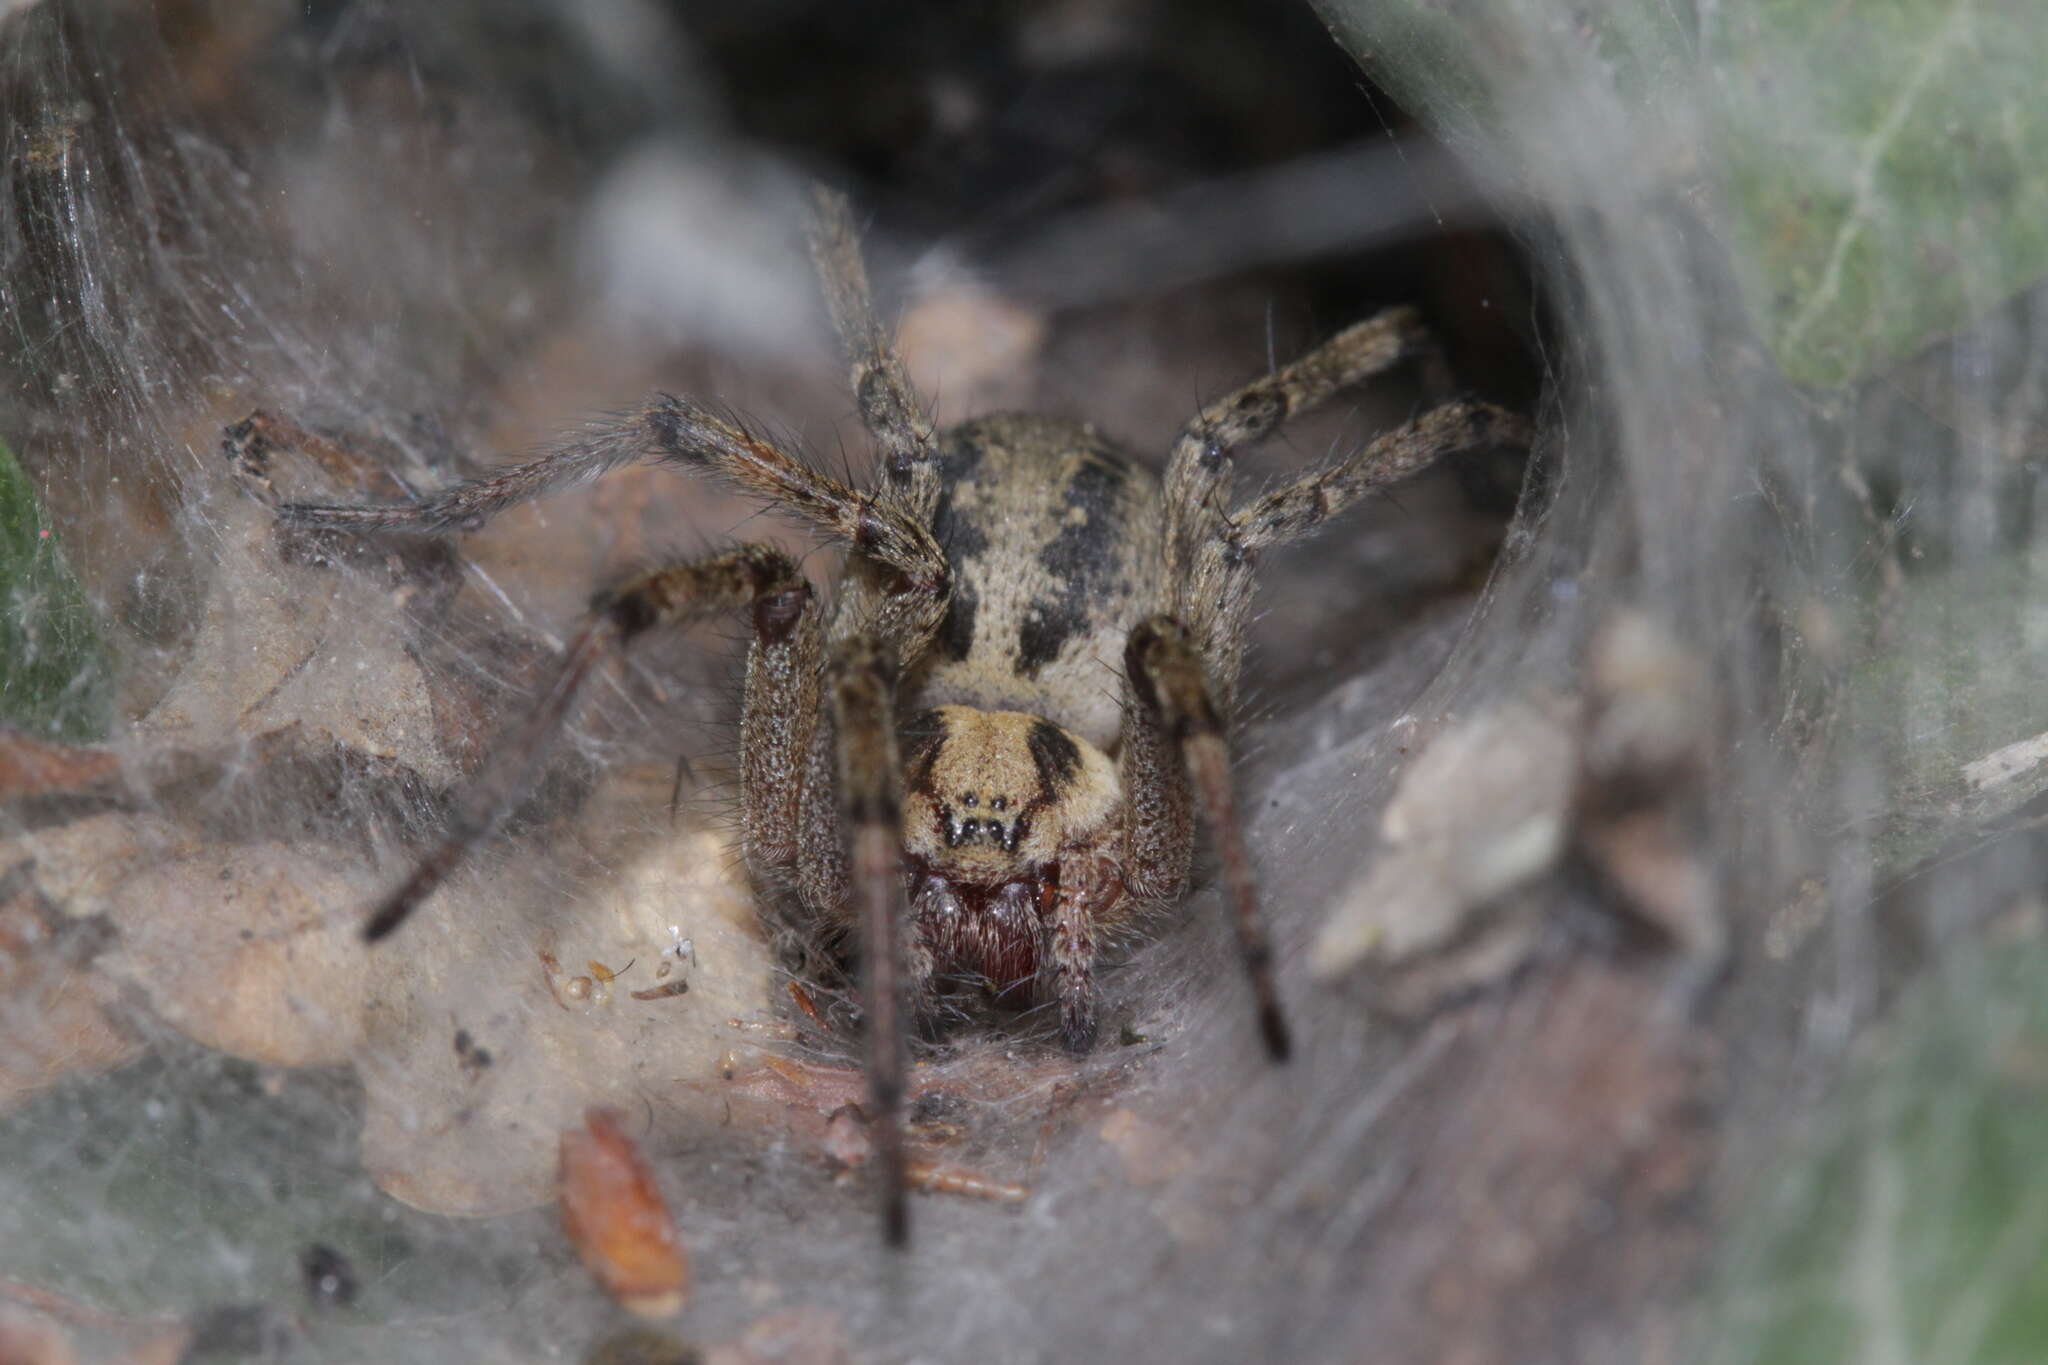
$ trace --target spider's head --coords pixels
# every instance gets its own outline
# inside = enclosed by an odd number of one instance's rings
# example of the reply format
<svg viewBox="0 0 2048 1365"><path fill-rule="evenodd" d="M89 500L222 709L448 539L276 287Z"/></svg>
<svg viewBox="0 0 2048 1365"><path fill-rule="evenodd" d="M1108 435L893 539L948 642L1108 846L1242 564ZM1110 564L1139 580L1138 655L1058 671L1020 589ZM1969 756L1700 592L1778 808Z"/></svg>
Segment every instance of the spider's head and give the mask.
<svg viewBox="0 0 2048 1365"><path fill-rule="evenodd" d="M958 880L981 883L1003 882L1056 858L1063 847L1088 839L1111 821L1122 798L1116 766L1098 747L1043 718L1019 712L986 711L964 706L943 706L912 716L903 731L905 780L903 831L907 851Z"/></svg>

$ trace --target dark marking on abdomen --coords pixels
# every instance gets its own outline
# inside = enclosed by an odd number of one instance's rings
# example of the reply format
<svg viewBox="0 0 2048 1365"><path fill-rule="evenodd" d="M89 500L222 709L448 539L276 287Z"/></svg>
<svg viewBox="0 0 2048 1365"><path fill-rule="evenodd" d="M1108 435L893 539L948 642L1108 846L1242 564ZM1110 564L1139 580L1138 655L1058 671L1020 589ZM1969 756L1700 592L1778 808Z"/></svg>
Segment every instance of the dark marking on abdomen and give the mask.
<svg viewBox="0 0 2048 1365"><path fill-rule="evenodd" d="M941 486L932 521L933 536L952 571L952 589L945 616L938 631L936 646L944 657L955 662L966 659L972 650L980 598L970 576L963 572L966 561L986 553L990 543L982 528L956 512L953 501L955 488L972 478L986 456L975 432L957 429L947 433L938 458Z"/></svg>
<svg viewBox="0 0 2048 1365"><path fill-rule="evenodd" d="M1081 459L1063 491L1062 506L1081 520L1062 520L1060 532L1041 549L1037 558L1058 585L1057 593L1035 599L1019 633L1018 671L1032 678L1056 659L1071 639L1091 632L1095 608L1120 587L1122 500L1130 472L1120 460L1090 451Z"/></svg>
<svg viewBox="0 0 2048 1365"><path fill-rule="evenodd" d="M971 582L957 576L946 613L939 629L936 644L944 658L956 662L965 660L972 651L979 597Z"/></svg>

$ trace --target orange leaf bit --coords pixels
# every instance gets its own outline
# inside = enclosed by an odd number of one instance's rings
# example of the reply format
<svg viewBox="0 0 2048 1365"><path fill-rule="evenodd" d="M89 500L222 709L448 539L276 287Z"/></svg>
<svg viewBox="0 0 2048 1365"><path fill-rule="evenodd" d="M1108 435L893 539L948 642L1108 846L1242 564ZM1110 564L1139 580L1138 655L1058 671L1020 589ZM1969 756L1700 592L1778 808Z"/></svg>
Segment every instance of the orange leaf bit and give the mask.
<svg viewBox="0 0 2048 1365"><path fill-rule="evenodd" d="M584 1128L564 1131L560 1145L560 1196L564 1231L596 1278L626 1309L651 1319L671 1316L682 1308L690 1286L688 1264L651 1171L615 1110L593 1108L586 1113Z"/></svg>

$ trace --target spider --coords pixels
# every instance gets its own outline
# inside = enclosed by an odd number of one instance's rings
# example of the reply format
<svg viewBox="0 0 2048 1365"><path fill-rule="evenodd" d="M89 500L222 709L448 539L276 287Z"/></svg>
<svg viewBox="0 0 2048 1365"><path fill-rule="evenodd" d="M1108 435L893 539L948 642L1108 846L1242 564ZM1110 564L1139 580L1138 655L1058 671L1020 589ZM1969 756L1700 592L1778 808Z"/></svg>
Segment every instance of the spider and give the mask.
<svg viewBox="0 0 2048 1365"><path fill-rule="evenodd" d="M1097 1038L1097 949L1187 892L1198 814L1212 842L1267 1055L1284 1062L1291 1046L1231 781L1228 732L1257 560L1267 548L1307 535L1361 497L1460 449L1525 442L1524 421L1484 402L1446 403L1336 461L1233 507L1233 453L1343 389L1430 345L1413 309L1390 308L1200 411L1173 444L1161 479L1088 423L1028 413L987 416L938 431L915 395L876 315L847 200L815 190L810 250L880 465L873 486L856 488L826 475L721 411L666 393L537 459L397 505L274 504L282 523L340 532L443 534L475 528L506 508L643 460L721 479L848 547L834 593L822 597L786 552L758 543L643 571L599 593L535 708L459 801L443 838L365 922L368 940L388 936L520 800L591 676L639 636L728 612L747 612L751 625L740 724L740 803L745 862L761 894L859 945L875 1155L886 1241L907 1241L906 1168L901 1126L910 1024L950 979L980 979L1008 999L1057 1007L1063 1046L1083 1054Z"/></svg>

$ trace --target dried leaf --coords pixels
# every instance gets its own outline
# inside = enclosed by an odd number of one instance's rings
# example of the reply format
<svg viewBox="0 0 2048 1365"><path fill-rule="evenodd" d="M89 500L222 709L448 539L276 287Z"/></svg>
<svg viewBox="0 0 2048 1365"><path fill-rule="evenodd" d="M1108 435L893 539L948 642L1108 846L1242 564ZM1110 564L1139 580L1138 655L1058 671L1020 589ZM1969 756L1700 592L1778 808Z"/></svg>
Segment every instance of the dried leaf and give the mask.
<svg viewBox="0 0 2048 1365"><path fill-rule="evenodd" d="M1313 947L1313 969L1323 978L1337 976L1368 957L1396 966L1421 958L1462 940L1491 901L1549 870L1565 848L1578 766L1578 738L1568 709L1510 700L1446 728L1411 762L1382 820L1386 851L1340 899Z"/></svg>
<svg viewBox="0 0 2048 1365"><path fill-rule="evenodd" d="M33 882L31 864L23 863L0 875L0 1039L0 1112L72 1072L108 1070L133 1058L140 1046L115 1014L116 983L90 967L97 927L79 926L84 932L69 932L61 914L43 898Z"/></svg>
<svg viewBox="0 0 2048 1365"><path fill-rule="evenodd" d="M0 860L31 859L38 893L72 919L102 916L112 931L112 946L93 964L96 974L139 991L158 1014L198 1042L254 1061L295 1067L349 1061L362 1040L370 964L354 939L353 924L333 911L351 903L356 893L338 867L281 844L225 845L162 817L109 813L0 843Z"/></svg>
<svg viewBox="0 0 2048 1365"><path fill-rule="evenodd" d="M70 745L42 740L18 731L0 730L0 802L43 796L90 794L100 790L119 774L118 761L110 751L101 748Z"/></svg>
<svg viewBox="0 0 2048 1365"><path fill-rule="evenodd" d="M681 1310L689 1289L689 1267L675 1236L674 1226L649 1167L615 1110L591 1109L582 1130L568 1130L561 1135L559 1177L563 1229L595 1277L626 1309L647 1317L668 1317Z"/></svg>
<svg viewBox="0 0 2048 1365"><path fill-rule="evenodd" d="M273 548L274 525L268 510L248 501L222 510L217 564L186 665L167 694L137 728L139 736L206 750L301 725L310 743L330 741L355 754L402 765L435 787L446 787L460 774L440 743L432 696L420 665L408 650L388 595L367 575L345 575L279 559ZM326 659L351 659L351 667L312 666Z"/></svg>

